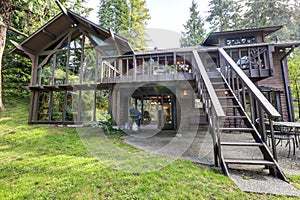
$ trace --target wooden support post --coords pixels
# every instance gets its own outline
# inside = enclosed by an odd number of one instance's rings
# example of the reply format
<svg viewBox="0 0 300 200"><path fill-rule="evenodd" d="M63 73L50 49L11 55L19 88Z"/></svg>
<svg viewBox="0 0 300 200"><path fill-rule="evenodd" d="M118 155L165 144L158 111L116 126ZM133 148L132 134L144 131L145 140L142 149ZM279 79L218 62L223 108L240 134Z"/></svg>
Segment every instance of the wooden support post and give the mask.
<svg viewBox="0 0 300 200"><path fill-rule="evenodd" d="M252 93L251 92L247 93L249 94L250 105L251 119L253 121L255 121L255 115L254 117L255 113L255 104L253 96L252 98Z"/></svg>
<svg viewBox="0 0 300 200"><path fill-rule="evenodd" d="M97 121L96 115L97 109L97 97L98 91L96 90L94 90L94 97L93 112L93 121Z"/></svg>
<svg viewBox="0 0 300 200"><path fill-rule="evenodd" d="M257 47L257 52L258 56L257 54L258 58L257 57L258 60L259 74L260 77L262 74L262 65L260 55L260 49L261 48Z"/></svg>
<svg viewBox="0 0 300 200"><path fill-rule="evenodd" d="M133 61L134 75L134 79L136 82L137 78L137 68L136 57L137 56L133 55Z"/></svg>
<svg viewBox="0 0 300 200"><path fill-rule="evenodd" d="M80 122L81 118L81 114L82 110L81 105L82 107L82 92L83 91L79 90L78 100L77 113L77 122Z"/></svg>
<svg viewBox="0 0 300 200"><path fill-rule="evenodd" d="M243 81L241 82L242 84L242 96L243 102L242 100L244 110L245 110L246 113L247 111L247 103L246 96L245 85Z"/></svg>
<svg viewBox="0 0 300 200"><path fill-rule="evenodd" d="M121 78L123 75L123 61L120 57L118 60L118 70L120 74L119 75Z"/></svg>
<svg viewBox="0 0 300 200"><path fill-rule="evenodd" d="M238 100L241 102L240 86L240 80L239 82L240 78L238 77L236 77L236 86L237 84L236 91Z"/></svg>
<svg viewBox="0 0 300 200"><path fill-rule="evenodd" d="M129 74L129 61L127 57L125 60L126 62L125 63L126 67L125 65L126 69L125 67L126 72L126 76L127 78L129 76L128 72Z"/></svg>
<svg viewBox="0 0 300 200"><path fill-rule="evenodd" d="M115 81L117 74L117 62L118 61L114 60L113 64L114 66L114 70L113 68L114 72L113 77Z"/></svg>
<svg viewBox="0 0 300 200"><path fill-rule="evenodd" d="M264 50L263 53L263 66L262 67L266 69L270 67L268 66L267 65L267 58L266 54L267 50ZM268 49L266 47L263 48Z"/></svg>
<svg viewBox="0 0 300 200"><path fill-rule="evenodd" d="M68 94L66 90L64 92L64 99L63 112L62 121L65 122L66 120L67 106L67 96Z"/></svg>
<svg viewBox="0 0 300 200"><path fill-rule="evenodd" d="M269 64L270 76L274 74L274 70L273 59L272 52L274 52L274 46L269 45L268 48L268 60Z"/></svg>
<svg viewBox="0 0 300 200"><path fill-rule="evenodd" d="M95 76L94 83L98 83L98 75L99 61L99 56L98 58L99 54L96 50L95 52L95 58L96 60L95 65L96 63L94 74L95 72Z"/></svg>
<svg viewBox="0 0 300 200"><path fill-rule="evenodd" d="M54 85L55 83L55 75L57 60L57 55L56 52L53 56L53 61L52 72L52 76L50 85Z"/></svg>
<svg viewBox="0 0 300 200"><path fill-rule="evenodd" d="M103 83L104 71L104 63L102 59L101 58L100 64L101 62L100 71L100 83Z"/></svg>
<svg viewBox="0 0 300 200"><path fill-rule="evenodd" d="M276 161L278 160L277 157L276 143L275 142L274 134L273 119L269 119L270 130L271 134L270 132L271 136L271 140L272 146L273 156Z"/></svg>
<svg viewBox="0 0 300 200"><path fill-rule="evenodd" d="M142 72L143 78L145 75L145 61L143 56L142 58Z"/></svg>
<svg viewBox="0 0 300 200"><path fill-rule="evenodd" d="M69 69L70 55L70 46L71 38L71 34L69 34L68 37L68 41L67 54L66 65L66 69L65 69L66 71L65 84L68 84L69 74Z"/></svg>
<svg viewBox="0 0 300 200"><path fill-rule="evenodd" d="M83 75L84 71L83 66L84 68L84 58L85 54L84 56L85 50L84 48L85 44L85 34L82 34L83 38L82 36L81 51L80 70L80 79L79 83L82 84L83 80Z"/></svg>
<svg viewBox="0 0 300 200"><path fill-rule="evenodd" d="M49 121L52 121L53 107L53 91L50 92L50 96L49 111Z"/></svg>

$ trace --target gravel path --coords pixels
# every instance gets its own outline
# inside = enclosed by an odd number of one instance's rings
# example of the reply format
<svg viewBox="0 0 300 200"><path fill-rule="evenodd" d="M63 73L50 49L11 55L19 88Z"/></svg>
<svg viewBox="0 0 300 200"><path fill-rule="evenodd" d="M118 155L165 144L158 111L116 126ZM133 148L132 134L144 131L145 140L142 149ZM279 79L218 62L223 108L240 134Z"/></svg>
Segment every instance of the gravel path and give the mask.
<svg viewBox="0 0 300 200"><path fill-rule="evenodd" d="M207 165L214 165L212 141L210 134L204 131L196 133L194 132L187 132L177 133L173 131L163 131L153 135L153 130L143 130L138 133L131 134L125 137L125 141L129 144L149 152L160 154L165 154L174 157L190 160L197 163L201 163ZM280 194L288 196L300 196L300 191L289 184L265 173L263 169L256 166L255 167L251 166L240 171L240 169L231 169L229 173L231 178L240 189L244 191L251 192L273 194ZM292 155L288 159L288 146L286 148L285 143L277 145L278 158L278 162L284 172L284 173L292 175L300 175L300 148L296 149L296 155ZM247 148L244 147L240 148L231 148L223 149L224 156L229 155L232 157L242 157L245 155L252 158L260 158L261 154L260 151L251 147ZM248 134L223 134L222 140L230 139L231 141L238 137L246 142L252 141L252 136Z"/></svg>

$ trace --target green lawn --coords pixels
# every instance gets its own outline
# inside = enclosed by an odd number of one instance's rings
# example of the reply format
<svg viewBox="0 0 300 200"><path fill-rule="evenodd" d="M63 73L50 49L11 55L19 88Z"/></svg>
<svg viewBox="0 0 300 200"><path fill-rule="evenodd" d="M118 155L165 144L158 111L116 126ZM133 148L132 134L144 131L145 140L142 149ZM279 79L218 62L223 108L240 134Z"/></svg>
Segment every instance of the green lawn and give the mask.
<svg viewBox="0 0 300 200"><path fill-rule="evenodd" d="M69 128L49 127L33 125L27 125L27 107L22 104L7 107L5 112L0 113L0 199L116 199L282 199L283 197L269 195L251 194L240 191L229 178L221 174L216 170L208 170L203 167L184 160L177 160L156 170L149 171L144 173L140 171L136 173L111 167L114 152L103 152L106 156L98 155L100 159L93 157L86 148L76 128ZM125 145L120 137L112 135L106 142L114 145L128 153L121 156L128 157L138 154L153 159L154 156ZM300 176L289 176L293 183L300 189ZM146 160L142 160L144 165L151 165ZM154 161L156 162L163 158L159 157ZM100 145L105 147L105 142ZM132 162L138 162L134 158Z"/></svg>

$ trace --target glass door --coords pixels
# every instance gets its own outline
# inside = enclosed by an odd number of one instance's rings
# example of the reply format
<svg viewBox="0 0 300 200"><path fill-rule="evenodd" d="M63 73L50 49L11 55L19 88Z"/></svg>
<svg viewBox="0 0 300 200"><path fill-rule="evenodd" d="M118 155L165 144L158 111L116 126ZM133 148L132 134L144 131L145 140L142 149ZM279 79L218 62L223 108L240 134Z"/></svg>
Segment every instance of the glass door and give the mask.
<svg viewBox="0 0 300 200"><path fill-rule="evenodd" d="M174 129L174 128L173 105L174 102L173 101L172 95L168 94L163 94L161 100L162 98L162 109L163 129Z"/></svg>
<svg viewBox="0 0 300 200"><path fill-rule="evenodd" d="M142 108L140 109L143 114L142 124L149 127L153 125L153 128L164 129L174 129L174 119L173 115L174 111L173 105L175 105L173 102L173 96L169 94L161 94L159 95L151 95L143 96L142 99Z"/></svg>

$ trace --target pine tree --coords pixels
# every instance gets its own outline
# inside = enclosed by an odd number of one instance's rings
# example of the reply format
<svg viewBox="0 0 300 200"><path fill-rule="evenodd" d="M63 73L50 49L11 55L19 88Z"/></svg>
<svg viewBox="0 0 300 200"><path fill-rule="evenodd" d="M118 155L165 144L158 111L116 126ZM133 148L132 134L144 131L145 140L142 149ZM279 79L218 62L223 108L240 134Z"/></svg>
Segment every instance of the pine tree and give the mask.
<svg viewBox="0 0 300 200"><path fill-rule="evenodd" d="M190 17L189 19L184 26L185 32L182 32L182 36L180 40L180 43L181 47L193 46L196 45L200 44L203 40L205 36L204 24L202 20L198 10L197 9L198 6L197 3L196 4L194 0L192 1L192 5L190 8Z"/></svg>
<svg viewBox="0 0 300 200"><path fill-rule="evenodd" d="M291 7L291 11L292 15L290 19L288 25L287 23L286 28L289 32L288 39L293 40L300 40L300 20L299 22L300 16L300 1L298 0L294 0L290 7Z"/></svg>
<svg viewBox="0 0 300 200"><path fill-rule="evenodd" d="M260 27L277 25L284 22L286 17L287 17L289 8L288 8L286 0L250 0L246 3L247 9L247 10L245 14L245 20L246 18L248 22L247 25L249 27Z"/></svg>
<svg viewBox="0 0 300 200"><path fill-rule="evenodd" d="M294 7L290 4L295 1L285 0L249 0L246 4L247 9L245 13L244 27L250 28L263 27L278 25L286 25L281 31L275 33L281 40L290 39L293 34L297 34L298 30L295 32L295 24L298 20L298 17L294 18L300 10Z"/></svg>
<svg viewBox="0 0 300 200"><path fill-rule="evenodd" d="M241 14L240 16L242 6L241 1L233 0L210 0L209 5L209 15L206 20L211 24L211 27L212 31L223 31L237 29L241 28L240 19L241 21Z"/></svg>
<svg viewBox="0 0 300 200"><path fill-rule="evenodd" d="M146 28L147 20L150 19L149 11L146 7L146 0L100 0L100 7L98 13L100 27L101 26L105 27L103 28L112 29L116 33L120 35L126 37L133 46L134 50L138 51L146 49L146 40L145 38L146 34L145 32Z"/></svg>

